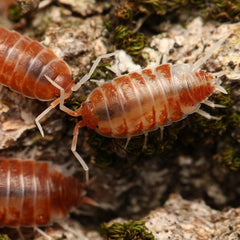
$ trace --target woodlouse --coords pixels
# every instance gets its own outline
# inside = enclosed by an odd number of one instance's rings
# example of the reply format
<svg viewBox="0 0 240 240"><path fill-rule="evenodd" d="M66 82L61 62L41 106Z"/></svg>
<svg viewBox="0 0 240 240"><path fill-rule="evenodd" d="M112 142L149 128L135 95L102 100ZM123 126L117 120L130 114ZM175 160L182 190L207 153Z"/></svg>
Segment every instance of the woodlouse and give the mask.
<svg viewBox="0 0 240 240"><path fill-rule="evenodd" d="M15 91L20 93L30 98L34 98L43 101L47 101L54 100L49 107L36 118L36 123L42 135L44 135L42 128L39 122L50 110L54 108L60 103L60 109L75 117L76 113L64 106L64 100L70 96L72 92L71 88L74 86L74 81L71 75L68 65L57 57L51 50L43 46L38 42L33 40L14 31L10 31L0 26L0 83ZM74 149L74 154L78 156L77 158L80 162L86 172L88 172L88 168L84 161ZM88 176L86 176L87 180L88 182Z"/></svg>
<svg viewBox="0 0 240 240"><path fill-rule="evenodd" d="M8 160L2 159L0 162L0 194L0 226L15 227L17 228L23 226L31 227L44 226L52 222L60 219L67 215L73 207L77 207L82 203L94 204L94 201L83 195L83 191L86 187L86 184L79 183L76 178L63 176L61 173L50 167L48 162L41 161L27 160L23 161L15 159Z"/></svg>
<svg viewBox="0 0 240 240"><path fill-rule="evenodd" d="M105 83L92 91L85 102L75 111L82 116L82 120L77 123L74 130L74 136L72 146L76 146L78 131L79 128L86 126L91 129L94 129L103 136L121 138L127 138L126 147L131 137L136 135L145 134L144 146L146 146L147 133L160 127L162 136L164 126L170 125L173 122L180 121L190 114L197 113L209 119L220 119L200 110L201 102L211 107L224 107L223 105L215 104L207 99L215 91L219 91L227 94L226 90L220 86L221 82L218 77L223 76L225 72L209 73L203 70L198 70L203 63L213 54L232 33L228 33L225 37L216 42L205 55L192 65L190 64L176 64L164 63L156 67L148 68L123 75L120 75L112 80ZM79 83L72 87L73 92L77 89L89 79L101 59L107 57L114 55L114 54L107 54L98 58L90 70L89 74L84 76Z"/></svg>

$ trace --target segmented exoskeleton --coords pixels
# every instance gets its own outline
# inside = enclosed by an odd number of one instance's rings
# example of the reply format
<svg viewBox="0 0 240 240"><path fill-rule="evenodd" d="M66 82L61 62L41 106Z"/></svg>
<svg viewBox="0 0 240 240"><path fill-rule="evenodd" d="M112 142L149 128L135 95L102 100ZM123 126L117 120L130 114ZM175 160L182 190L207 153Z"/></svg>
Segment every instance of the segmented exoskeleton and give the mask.
<svg viewBox="0 0 240 240"><path fill-rule="evenodd" d="M93 204L95 202L83 194L84 190L87 186L71 176L67 177L57 171L53 168L50 168L50 163L42 161L26 160L25 161L13 159L9 160L0 160L0 226L15 227L17 228L22 226L35 227L47 225L66 216L73 207L77 207L83 203Z"/></svg>

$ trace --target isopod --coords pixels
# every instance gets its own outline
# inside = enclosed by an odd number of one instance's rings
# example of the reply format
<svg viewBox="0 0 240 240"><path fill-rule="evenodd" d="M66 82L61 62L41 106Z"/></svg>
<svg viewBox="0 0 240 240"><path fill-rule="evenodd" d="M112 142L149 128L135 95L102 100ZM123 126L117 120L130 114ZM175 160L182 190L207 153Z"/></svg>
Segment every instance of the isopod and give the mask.
<svg viewBox="0 0 240 240"><path fill-rule="evenodd" d="M42 161L26 160L25 161L14 159L9 160L3 159L0 162L0 194L0 226L13 227L18 228L22 226L28 227L45 226L66 216L73 207L77 207L83 203L94 204L94 201L83 194L86 184L79 183L77 179L70 176L68 178L56 170L50 167L49 162Z"/></svg>
<svg viewBox="0 0 240 240"><path fill-rule="evenodd" d="M49 107L36 118L36 124L44 137L44 134L42 128L39 122L50 110L54 108L60 103L60 109L75 117L76 113L64 106L64 99L69 98L72 92L71 88L75 85L68 66L65 62L61 60L49 49L43 46L38 42L33 40L14 31L10 31L0 26L0 83L19 93L30 98L34 98L43 101L49 101L54 100ZM75 151L74 153L86 172L86 178L88 182L88 167L79 154Z"/></svg>
<svg viewBox="0 0 240 240"><path fill-rule="evenodd" d="M122 138L127 138L126 147L131 137L136 135L145 134L144 146L146 146L147 136L148 132L160 128L162 136L164 127L182 119L195 112L209 119L219 119L200 109L202 103L212 107L223 107L225 106L208 101L208 97L215 91L219 91L227 94L227 92L221 85L219 77L225 74L224 72L213 73L209 73L203 70L198 70L203 63L213 54L232 33L228 33L225 37L216 42L205 55L193 64L171 64L165 62L155 67L142 69L128 74L118 76L112 80L106 82L102 85L92 91L85 102L81 104L80 108L76 110L83 118L75 125L72 147L76 146L78 131L79 128L86 126L91 129L95 129L100 134L107 137ZM74 91L89 79L99 61L103 58L112 56L110 53L99 57L91 68L88 76L85 75L72 89Z"/></svg>

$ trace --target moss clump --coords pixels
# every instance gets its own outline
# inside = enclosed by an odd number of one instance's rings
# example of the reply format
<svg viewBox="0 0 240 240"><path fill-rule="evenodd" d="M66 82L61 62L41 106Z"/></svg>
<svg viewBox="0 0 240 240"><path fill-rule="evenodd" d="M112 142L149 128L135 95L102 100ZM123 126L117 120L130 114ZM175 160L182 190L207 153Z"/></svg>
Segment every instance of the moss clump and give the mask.
<svg viewBox="0 0 240 240"><path fill-rule="evenodd" d="M150 14L165 15L168 13L174 12L177 8L178 9L184 8L190 10L194 7L197 11L197 9L205 16L215 19L229 21L239 21L240 5L240 0L233 1L223 0L214 0L206 2L205 0L172 0L168 1L150 0L135 0L135 7L140 11L145 13L149 15Z"/></svg>
<svg viewBox="0 0 240 240"><path fill-rule="evenodd" d="M17 22L21 19L22 15L22 13L20 7L16 4L14 4L10 6L8 12L8 16L11 21Z"/></svg>
<svg viewBox="0 0 240 240"><path fill-rule="evenodd" d="M224 149L221 155L222 159L222 163L223 162L227 165L228 165L231 170L238 171L240 170L240 151L238 151L232 147L228 147Z"/></svg>
<svg viewBox="0 0 240 240"><path fill-rule="evenodd" d="M186 5L188 2L188 0L165 0L161 1L157 0L135 0L136 4L137 6L138 4L138 9L142 12L149 14L153 13L159 15L166 15L167 12L171 12L180 7L181 6Z"/></svg>
<svg viewBox="0 0 240 240"><path fill-rule="evenodd" d="M236 22L240 20L240 0L233 1L223 0L214 0L213 3L213 8L209 9L209 14L211 18L226 21L234 21Z"/></svg>
<svg viewBox="0 0 240 240"><path fill-rule="evenodd" d="M147 40L143 33L137 32L139 33L133 33L127 26L121 25L115 28L113 33L113 37L117 48L121 48L131 55L137 55L141 53L142 49L146 46Z"/></svg>
<svg viewBox="0 0 240 240"><path fill-rule="evenodd" d="M105 223L101 225L101 232L105 239L110 240L154 240L154 237L152 233L148 232L143 221L137 221L135 222L127 222L122 224L118 223L108 224Z"/></svg>
<svg viewBox="0 0 240 240"><path fill-rule="evenodd" d="M71 97L65 101L65 105L69 108L73 110L74 110L78 109L81 105L81 103L85 101L87 97L77 93L73 93Z"/></svg>
<svg viewBox="0 0 240 240"><path fill-rule="evenodd" d="M1 234L0 236L0 240L12 240L5 234Z"/></svg>

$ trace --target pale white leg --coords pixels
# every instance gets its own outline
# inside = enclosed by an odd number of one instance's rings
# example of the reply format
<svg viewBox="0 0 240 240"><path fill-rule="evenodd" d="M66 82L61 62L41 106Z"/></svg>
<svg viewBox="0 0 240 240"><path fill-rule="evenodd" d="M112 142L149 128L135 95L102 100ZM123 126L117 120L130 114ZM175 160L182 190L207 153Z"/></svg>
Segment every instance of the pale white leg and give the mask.
<svg viewBox="0 0 240 240"><path fill-rule="evenodd" d="M225 89L221 86L220 85L216 85L215 87L215 91L216 90L225 94L227 94L229 93L225 90L227 89Z"/></svg>
<svg viewBox="0 0 240 240"><path fill-rule="evenodd" d="M225 105L217 104L216 104L208 100L206 100L202 103L210 107L214 108L218 107L216 108L223 108L227 107Z"/></svg>
<svg viewBox="0 0 240 240"><path fill-rule="evenodd" d="M147 142L148 132L145 132L144 135L144 142L142 150L146 149L147 147Z"/></svg>
<svg viewBox="0 0 240 240"><path fill-rule="evenodd" d="M96 59L89 72L83 76L83 77L77 84L72 87L72 91L76 91L86 82L90 79L93 73L97 67L97 66L102 59L104 58L108 58L114 56L118 54L118 51L115 51L115 52L107 54L100 56Z"/></svg>
<svg viewBox="0 0 240 240"><path fill-rule="evenodd" d="M113 74L114 72L116 76L119 77L121 76L121 72L120 72L119 68L115 68L108 66L106 68L113 72Z"/></svg>
<svg viewBox="0 0 240 240"><path fill-rule="evenodd" d="M127 140L125 145L124 148L126 150L129 143L131 139L131 137L127 137Z"/></svg>
<svg viewBox="0 0 240 240"><path fill-rule="evenodd" d="M25 240L25 239L21 231L20 227L16 227L16 229L18 233L21 240Z"/></svg>
<svg viewBox="0 0 240 240"><path fill-rule="evenodd" d="M40 121L44 116L48 114L48 112L49 112L54 108L50 105L47 109L44 110L41 114L36 117L35 122L43 138L44 136L44 132L42 127L40 123Z"/></svg>
<svg viewBox="0 0 240 240"><path fill-rule="evenodd" d="M136 26L133 30L132 32L135 33L140 29L143 24L149 16L150 15L147 15L143 17L138 20Z"/></svg>
<svg viewBox="0 0 240 240"><path fill-rule="evenodd" d="M226 72L222 71L218 72L212 73L210 74L215 77L220 77L227 74Z"/></svg>
<svg viewBox="0 0 240 240"><path fill-rule="evenodd" d="M50 78L46 75L45 76L46 78L52 85L60 90L60 99L59 108L63 111L67 113L70 112L75 112L65 106L64 104L65 96L65 90Z"/></svg>
<svg viewBox="0 0 240 240"><path fill-rule="evenodd" d="M160 130L161 142L163 140L164 126L160 126Z"/></svg>
<svg viewBox="0 0 240 240"><path fill-rule="evenodd" d="M89 169L86 163L85 162L76 150L78 136L79 132L79 128L83 126L81 126L81 121L77 123L74 129L73 136L72 144L71 146L71 150L83 168L85 172L86 183L88 184L89 182Z"/></svg>
<svg viewBox="0 0 240 240"><path fill-rule="evenodd" d="M162 58L161 64L167 64L168 60L168 58L166 54L164 54L163 53Z"/></svg>
<svg viewBox="0 0 240 240"><path fill-rule="evenodd" d="M52 80L52 79L45 75L46 78L52 85L60 90L60 98L57 99L52 102L50 106L46 109L39 115L37 116L35 120L37 127L38 127L41 134L44 138L44 132L40 123L40 120L46 115L59 104L60 109L65 112L72 116L79 116L80 114L78 113L79 109L78 109L74 111L68 108L64 105L65 94L65 90Z"/></svg>
<svg viewBox="0 0 240 240"><path fill-rule="evenodd" d="M105 83L104 79L97 80L95 79L90 79L90 81L96 83L98 87L100 87Z"/></svg>
<svg viewBox="0 0 240 240"><path fill-rule="evenodd" d="M48 235L43 231L39 228L38 227L34 227L35 232L36 231L41 235L48 240L53 240L53 238Z"/></svg>
<svg viewBox="0 0 240 240"><path fill-rule="evenodd" d="M224 37L219 40L214 44L213 45L206 53L204 57L201 58L193 64L191 68L191 72L194 72L195 71L210 58L213 53L218 51L221 46L226 39L232 34L232 32L228 32Z"/></svg>
<svg viewBox="0 0 240 240"><path fill-rule="evenodd" d="M45 8L47 6L52 3L53 0L44 0L40 2L38 6L39 9Z"/></svg>
<svg viewBox="0 0 240 240"><path fill-rule="evenodd" d="M221 119L219 117L215 117L204 111L200 109L199 108L196 112L200 115L208 119L212 119L219 120Z"/></svg>

